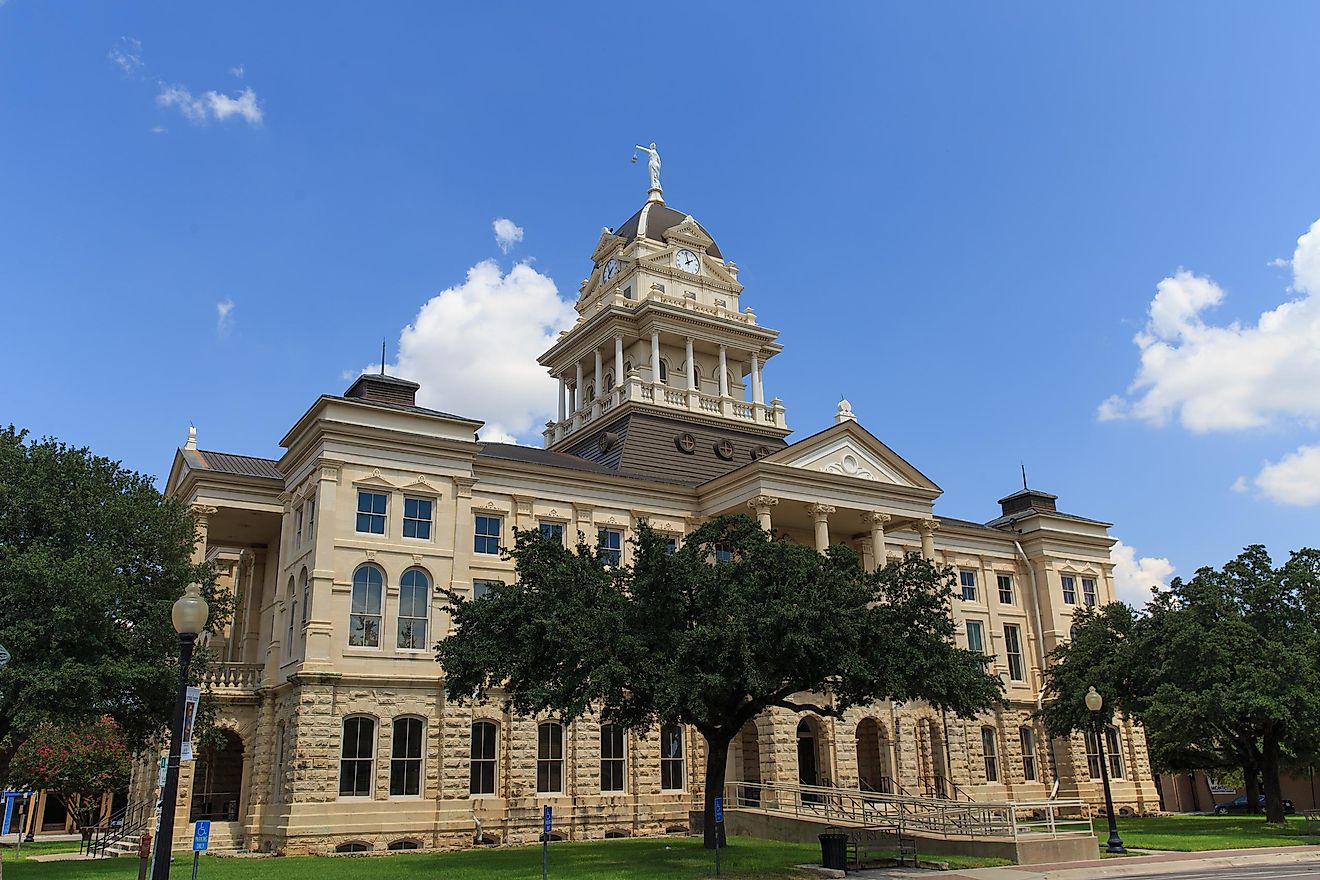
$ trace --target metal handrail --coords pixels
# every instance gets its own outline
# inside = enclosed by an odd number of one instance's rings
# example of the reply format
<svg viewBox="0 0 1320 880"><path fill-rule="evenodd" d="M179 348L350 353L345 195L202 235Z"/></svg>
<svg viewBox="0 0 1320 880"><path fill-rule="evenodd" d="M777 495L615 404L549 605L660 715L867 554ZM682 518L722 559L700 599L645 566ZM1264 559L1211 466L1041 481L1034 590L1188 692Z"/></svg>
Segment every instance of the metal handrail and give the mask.
<svg viewBox="0 0 1320 880"><path fill-rule="evenodd" d="M155 799L149 799L130 803L111 815L108 819L94 827L87 843L87 854L94 857L103 857L111 846L147 828L151 827L155 812Z"/></svg>
<svg viewBox="0 0 1320 880"><path fill-rule="evenodd" d="M863 828L940 837L997 837L1017 840L1022 835L1047 835L1051 837L1093 835L1089 805L1082 799L988 802L973 802L827 787L740 782L730 784L726 790L726 808L817 818L833 823L846 822Z"/></svg>

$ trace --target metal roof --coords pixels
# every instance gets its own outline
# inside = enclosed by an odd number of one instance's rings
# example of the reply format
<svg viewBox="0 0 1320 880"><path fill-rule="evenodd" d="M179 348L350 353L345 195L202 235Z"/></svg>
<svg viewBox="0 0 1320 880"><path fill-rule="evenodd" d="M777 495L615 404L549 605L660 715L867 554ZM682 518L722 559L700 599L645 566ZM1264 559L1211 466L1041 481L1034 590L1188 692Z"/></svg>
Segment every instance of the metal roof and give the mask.
<svg viewBox="0 0 1320 880"><path fill-rule="evenodd" d="M283 481L283 475L279 472L276 460L199 449L184 451L184 455L190 467L222 473Z"/></svg>

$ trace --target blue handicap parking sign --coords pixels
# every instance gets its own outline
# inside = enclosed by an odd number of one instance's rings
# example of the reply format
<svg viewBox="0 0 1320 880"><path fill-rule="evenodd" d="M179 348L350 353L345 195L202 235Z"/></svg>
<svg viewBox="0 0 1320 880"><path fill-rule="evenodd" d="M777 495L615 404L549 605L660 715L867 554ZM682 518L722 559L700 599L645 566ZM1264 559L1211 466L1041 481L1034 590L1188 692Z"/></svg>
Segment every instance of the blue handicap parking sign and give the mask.
<svg viewBox="0 0 1320 880"><path fill-rule="evenodd" d="M546 805L543 814L544 833L547 834L551 833L552 825L552 806Z"/></svg>
<svg viewBox="0 0 1320 880"><path fill-rule="evenodd" d="M198 820L195 824L195 829L192 850L196 852L206 851L208 848L211 823L209 820Z"/></svg>
<svg viewBox="0 0 1320 880"><path fill-rule="evenodd" d="M721 797L716 797L714 800L714 820L717 824L724 822L723 802Z"/></svg>

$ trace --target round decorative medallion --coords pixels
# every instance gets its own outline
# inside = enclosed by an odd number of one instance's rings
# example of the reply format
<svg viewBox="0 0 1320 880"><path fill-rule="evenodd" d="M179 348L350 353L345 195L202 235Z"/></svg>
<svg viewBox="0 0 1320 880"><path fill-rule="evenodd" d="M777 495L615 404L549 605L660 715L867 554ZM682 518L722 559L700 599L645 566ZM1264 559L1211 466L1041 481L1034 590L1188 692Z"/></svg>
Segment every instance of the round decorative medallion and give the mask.
<svg viewBox="0 0 1320 880"><path fill-rule="evenodd" d="M751 453L753 459L758 460L769 456L772 452L771 448L766 445L758 445Z"/></svg>
<svg viewBox="0 0 1320 880"><path fill-rule="evenodd" d="M857 473L858 469L858 463L856 457L850 454L846 454L842 460L842 467L845 473L852 475Z"/></svg>
<svg viewBox="0 0 1320 880"><path fill-rule="evenodd" d="M714 451L722 460L732 460L735 453L735 449L733 443L727 439L718 440L714 445Z"/></svg>
<svg viewBox="0 0 1320 880"><path fill-rule="evenodd" d="M616 445L619 439L617 434L607 431L600 434L597 439L598 448L602 451L608 451Z"/></svg>
<svg viewBox="0 0 1320 880"><path fill-rule="evenodd" d="M674 439L675 444L678 450L685 453L690 454L694 453L697 445L695 437L691 433L683 432L676 435Z"/></svg>

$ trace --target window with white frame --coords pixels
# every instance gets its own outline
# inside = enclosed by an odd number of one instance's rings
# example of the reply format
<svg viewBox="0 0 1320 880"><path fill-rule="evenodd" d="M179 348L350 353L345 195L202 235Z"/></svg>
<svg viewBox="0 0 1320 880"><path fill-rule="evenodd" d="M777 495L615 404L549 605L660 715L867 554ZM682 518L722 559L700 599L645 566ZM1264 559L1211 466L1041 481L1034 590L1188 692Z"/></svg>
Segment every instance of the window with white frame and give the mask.
<svg viewBox="0 0 1320 880"><path fill-rule="evenodd" d="M303 568L300 575L301 595L300 625L305 628L309 619L309 612L311 596L310 593L310 583L307 569Z"/></svg>
<svg viewBox="0 0 1320 880"><path fill-rule="evenodd" d="M622 559L622 531L617 529L600 528L598 532L598 554L605 564L613 566L620 566Z"/></svg>
<svg viewBox="0 0 1320 880"><path fill-rule="evenodd" d="M397 625L396 648L408 650L423 650L427 648L427 639L431 586L429 578L425 571L417 568L411 568L405 572L400 580L399 607Z"/></svg>
<svg viewBox="0 0 1320 880"><path fill-rule="evenodd" d="M473 581L473 599L477 600L489 595L495 586L503 586L504 582L499 580L477 579Z"/></svg>
<svg viewBox="0 0 1320 880"><path fill-rule="evenodd" d="M502 527L502 518L498 516L484 515L477 515L475 519L474 538L474 552L478 554L491 555L498 555L500 551L500 539Z"/></svg>
<svg viewBox="0 0 1320 880"><path fill-rule="evenodd" d="M602 792L622 792L625 788L625 751L626 729L617 724L602 724L600 730L600 768Z"/></svg>
<svg viewBox="0 0 1320 880"><path fill-rule="evenodd" d="M388 494L359 490L358 497L356 520L356 533L385 535L386 527L388 504Z"/></svg>
<svg viewBox="0 0 1320 880"><path fill-rule="evenodd" d="M562 544L564 539L564 524L560 522L541 521L538 525L539 532L542 537L555 541Z"/></svg>
<svg viewBox="0 0 1320 880"><path fill-rule="evenodd" d="M1092 779L1101 779L1101 767L1098 740L1093 729L1089 728L1083 731L1088 768L1088 776Z"/></svg>
<svg viewBox="0 0 1320 880"><path fill-rule="evenodd" d="M959 573L962 599L966 601L975 601L977 596L976 591L976 572L968 570L961 570Z"/></svg>
<svg viewBox="0 0 1320 880"><path fill-rule="evenodd" d="M489 721L475 721L471 726L470 757L470 795L495 795L496 771L497 724Z"/></svg>
<svg viewBox="0 0 1320 880"><path fill-rule="evenodd" d="M549 721L538 724L537 775L537 793L563 793L563 780L564 768L563 747L564 731L561 723Z"/></svg>
<svg viewBox="0 0 1320 880"><path fill-rule="evenodd" d="M968 647L968 650L977 653L985 653L983 624L979 621L971 620L967 620L965 624Z"/></svg>
<svg viewBox="0 0 1320 880"><path fill-rule="evenodd" d="M382 616L383 573L373 565L361 565L353 574L349 627L349 646L379 648Z"/></svg>
<svg viewBox="0 0 1320 880"><path fill-rule="evenodd" d="M1097 596L1096 583L1095 579L1083 577L1081 580L1083 599L1085 605L1089 607L1095 607L1097 604Z"/></svg>
<svg viewBox="0 0 1320 880"><path fill-rule="evenodd" d="M1024 659L1022 651L1020 626L1015 624L1004 624L1004 630L1005 650L1010 680L1016 682L1025 681Z"/></svg>
<svg viewBox="0 0 1320 880"><path fill-rule="evenodd" d="M987 726L981 728L985 778L988 783L999 782L999 776L996 730L992 727Z"/></svg>
<svg viewBox="0 0 1320 880"><path fill-rule="evenodd" d="M315 541L315 508L316 502L315 497L310 497L306 504L306 533L308 541Z"/></svg>
<svg viewBox="0 0 1320 880"><path fill-rule="evenodd" d="M996 576L998 592L998 596L1000 604L1013 604L1013 580L1010 575L1000 574Z"/></svg>
<svg viewBox="0 0 1320 880"><path fill-rule="evenodd" d="M392 737L390 775L390 796L419 796L421 791L423 743L425 726L421 719L413 717L402 717L394 720Z"/></svg>
<svg viewBox="0 0 1320 880"><path fill-rule="evenodd" d="M296 614L296 591L295 578L291 575L288 582L286 594L286 607L285 611L286 619L285 658L291 658L294 654L294 641Z"/></svg>
<svg viewBox="0 0 1320 880"><path fill-rule="evenodd" d="M371 797L375 748L375 720L364 716L351 716L343 720L340 769L339 797Z"/></svg>
<svg viewBox="0 0 1320 880"><path fill-rule="evenodd" d="M295 547L301 547L303 540L304 507L300 505L295 512Z"/></svg>
<svg viewBox="0 0 1320 880"><path fill-rule="evenodd" d="M1030 782L1037 781L1036 757L1034 731L1027 727L1021 727L1019 731L1019 735L1022 755L1024 780Z"/></svg>
<svg viewBox="0 0 1320 880"><path fill-rule="evenodd" d="M1109 765L1109 775L1115 779L1122 779L1124 775L1118 728L1111 725L1106 727L1106 755Z"/></svg>
<svg viewBox="0 0 1320 880"><path fill-rule="evenodd" d="M1077 604L1076 586L1075 577L1068 575L1061 575L1062 596L1064 604L1073 605Z"/></svg>
<svg viewBox="0 0 1320 880"><path fill-rule="evenodd" d="M660 738L661 748L661 790L679 791L685 789L685 775L684 771L685 761L683 728L679 725L666 725L661 728Z"/></svg>
<svg viewBox="0 0 1320 880"><path fill-rule="evenodd" d="M420 540L430 540L432 535L433 515L433 509L434 505L432 499L404 496L403 537Z"/></svg>

